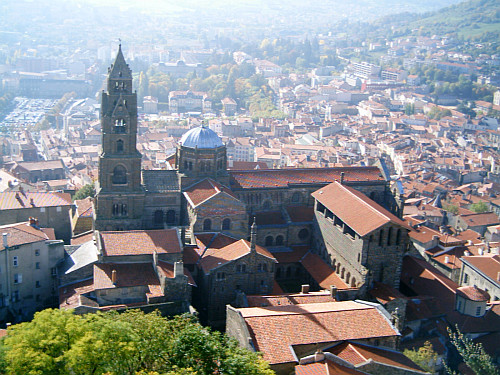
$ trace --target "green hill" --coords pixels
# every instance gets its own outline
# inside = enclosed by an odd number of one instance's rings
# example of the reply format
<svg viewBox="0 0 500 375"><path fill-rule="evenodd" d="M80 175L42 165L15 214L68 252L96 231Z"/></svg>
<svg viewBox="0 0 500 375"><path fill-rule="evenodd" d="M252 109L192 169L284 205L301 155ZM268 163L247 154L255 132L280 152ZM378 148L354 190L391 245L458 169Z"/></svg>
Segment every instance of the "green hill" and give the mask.
<svg viewBox="0 0 500 375"><path fill-rule="evenodd" d="M467 38L479 38L487 33L492 33L496 35L500 35L500 5L498 0L471 0L447 7L437 11L426 13L422 15L416 15L415 19L404 26L413 30L418 29L422 35L439 35L456 34L460 37Z"/></svg>

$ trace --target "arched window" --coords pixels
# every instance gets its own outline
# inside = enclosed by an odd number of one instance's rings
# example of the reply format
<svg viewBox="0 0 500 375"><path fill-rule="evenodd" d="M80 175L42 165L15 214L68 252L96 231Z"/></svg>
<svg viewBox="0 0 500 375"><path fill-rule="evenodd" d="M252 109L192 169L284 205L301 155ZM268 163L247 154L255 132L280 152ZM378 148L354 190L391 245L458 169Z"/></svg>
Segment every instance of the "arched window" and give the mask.
<svg viewBox="0 0 500 375"><path fill-rule="evenodd" d="M388 230L387 241L387 245L390 245L391 244L392 234L392 228L391 226Z"/></svg>
<svg viewBox="0 0 500 375"><path fill-rule="evenodd" d="M222 230L230 230L230 220L231 219L227 218L222 221Z"/></svg>
<svg viewBox="0 0 500 375"><path fill-rule="evenodd" d="M127 216L128 212L127 209L127 205L125 204L121 204L121 208L120 213L122 216Z"/></svg>
<svg viewBox="0 0 500 375"><path fill-rule="evenodd" d="M210 231L211 229L212 224L210 219L205 219L203 223L203 230L206 231Z"/></svg>
<svg viewBox="0 0 500 375"><path fill-rule="evenodd" d="M300 193L298 192L294 192L292 196L292 202L296 203L301 201L301 197L302 197Z"/></svg>
<svg viewBox="0 0 500 375"><path fill-rule="evenodd" d="M382 246L384 232L383 228L382 230L380 230L379 234L379 238L378 245L381 246Z"/></svg>
<svg viewBox="0 0 500 375"><path fill-rule="evenodd" d="M275 241L276 246L283 246L284 242L284 237L282 235L278 235L276 238L276 243Z"/></svg>
<svg viewBox="0 0 500 375"><path fill-rule="evenodd" d="M401 240L401 229L399 228L396 233L396 239L395 241L396 245L399 245Z"/></svg>
<svg viewBox="0 0 500 375"><path fill-rule="evenodd" d="M127 182L127 171L125 167L121 165L119 165L114 168L113 172L112 181L113 184L126 184Z"/></svg>
<svg viewBox="0 0 500 375"><path fill-rule="evenodd" d="M156 210L154 213L154 218L153 220L155 225L161 225L163 222L163 211L161 210Z"/></svg>
<svg viewBox="0 0 500 375"><path fill-rule="evenodd" d="M112 208L112 212L113 216L118 216L119 214L119 205L117 204L113 204Z"/></svg>
<svg viewBox="0 0 500 375"><path fill-rule="evenodd" d="M246 264L239 264L238 266L237 264L236 271L238 273L245 273L246 271Z"/></svg>
<svg viewBox="0 0 500 375"><path fill-rule="evenodd" d="M309 236L309 230L305 228L304 228L300 230L298 234L299 239L303 241L307 239Z"/></svg>
<svg viewBox="0 0 500 375"><path fill-rule="evenodd" d="M124 144L123 140L117 140L116 145L116 152L118 153L122 153L124 150Z"/></svg>
<svg viewBox="0 0 500 375"><path fill-rule="evenodd" d="M168 210L166 216L166 223L170 225L174 224L175 222L175 211L173 210Z"/></svg>
<svg viewBox="0 0 500 375"><path fill-rule="evenodd" d="M124 119L119 119L115 120L115 133L120 134L122 134L126 132L126 123Z"/></svg>
<svg viewBox="0 0 500 375"><path fill-rule="evenodd" d="M356 279L353 277L351 281L351 287L356 287Z"/></svg>
<svg viewBox="0 0 500 375"><path fill-rule="evenodd" d="M265 246L272 246L273 244L273 237L271 236L267 236L265 239Z"/></svg>
<svg viewBox="0 0 500 375"><path fill-rule="evenodd" d="M346 284L349 284L350 278L351 276L349 271L346 276Z"/></svg>

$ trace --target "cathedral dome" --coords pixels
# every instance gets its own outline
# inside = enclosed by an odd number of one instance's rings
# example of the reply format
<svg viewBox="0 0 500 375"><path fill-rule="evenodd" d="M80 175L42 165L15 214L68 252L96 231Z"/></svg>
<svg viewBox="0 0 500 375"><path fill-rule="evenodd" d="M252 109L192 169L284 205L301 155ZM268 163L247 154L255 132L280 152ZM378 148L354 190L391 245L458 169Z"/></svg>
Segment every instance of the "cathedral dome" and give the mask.
<svg viewBox="0 0 500 375"><path fill-rule="evenodd" d="M222 141L218 135L212 130L206 127L200 126L192 129L187 132L181 137L180 144L185 147L195 148L202 149L209 149L216 148L220 147L224 145Z"/></svg>

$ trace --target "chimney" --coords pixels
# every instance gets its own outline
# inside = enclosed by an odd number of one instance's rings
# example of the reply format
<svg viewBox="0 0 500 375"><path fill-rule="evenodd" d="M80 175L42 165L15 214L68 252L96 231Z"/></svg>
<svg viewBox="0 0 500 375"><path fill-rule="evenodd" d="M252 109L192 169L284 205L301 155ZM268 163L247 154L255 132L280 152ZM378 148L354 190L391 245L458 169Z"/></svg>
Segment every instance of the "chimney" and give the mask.
<svg viewBox="0 0 500 375"><path fill-rule="evenodd" d="M30 198L30 203L34 208L35 206L34 199L32 198Z"/></svg>
<svg viewBox="0 0 500 375"><path fill-rule="evenodd" d="M36 222L34 217L29 217L29 225L33 227L36 225Z"/></svg>
<svg viewBox="0 0 500 375"><path fill-rule="evenodd" d="M156 270L158 263L158 255L156 250L154 250L153 253L153 266L155 270Z"/></svg>
<svg viewBox="0 0 500 375"><path fill-rule="evenodd" d="M184 271L183 262L181 261L174 263L174 277L176 278L184 276Z"/></svg>
<svg viewBox="0 0 500 375"><path fill-rule="evenodd" d="M4 248L8 248L8 243L7 239L8 237L8 233L3 233L3 244Z"/></svg>
<svg viewBox="0 0 500 375"><path fill-rule="evenodd" d="M338 290L337 287L335 285L331 285L330 287L330 291L332 298L334 298L336 301L337 291Z"/></svg>
<svg viewBox="0 0 500 375"><path fill-rule="evenodd" d="M467 250L465 250L464 253L465 256L469 256L472 254Z"/></svg>
<svg viewBox="0 0 500 375"><path fill-rule="evenodd" d="M319 349L315 352L314 357L315 362L319 362L325 360L325 354Z"/></svg>
<svg viewBox="0 0 500 375"><path fill-rule="evenodd" d="M484 252L483 248L480 248L479 247L478 252L481 257L484 253Z"/></svg>
<svg viewBox="0 0 500 375"><path fill-rule="evenodd" d="M252 225L251 228L251 236L250 240L251 244L250 248L251 252L255 252L256 250L257 231L256 219L254 215L254 220Z"/></svg>
<svg viewBox="0 0 500 375"><path fill-rule="evenodd" d="M449 256L445 256L445 263L449 263L450 261L450 260Z"/></svg>
<svg viewBox="0 0 500 375"><path fill-rule="evenodd" d="M112 272L111 280L114 286L115 285L116 285L117 276L116 274L116 270L113 269Z"/></svg>
<svg viewBox="0 0 500 375"><path fill-rule="evenodd" d="M344 184L345 173L343 172L341 172L340 177L340 184Z"/></svg>
<svg viewBox="0 0 500 375"><path fill-rule="evenodd" d="M302 285L301 286L301 292L302 294L306 294L309 293L310 286L308 285L310 284L304 284Z"/></svg>

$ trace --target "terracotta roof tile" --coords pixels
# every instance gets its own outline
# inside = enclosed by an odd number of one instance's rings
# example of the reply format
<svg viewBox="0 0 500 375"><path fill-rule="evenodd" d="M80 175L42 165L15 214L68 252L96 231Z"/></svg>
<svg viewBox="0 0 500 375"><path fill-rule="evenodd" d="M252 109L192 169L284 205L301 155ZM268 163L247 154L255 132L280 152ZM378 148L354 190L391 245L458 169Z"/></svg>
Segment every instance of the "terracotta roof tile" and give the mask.
<svg viewBox="0 0 500 375"><path fill-rule="evenodd" d="M231 261L242 257L250 253L250 242L243 239L237 241L222 248L218 249L209 248L205 250L199 262L202 269L207 274L213 269ZM260 246L256 246L256 252L277 262L272 254L264 248Z"/></svg>
<svg viewBox="0 0 500 375"><path fill-rule="evenodd" d="M163 273L167 278L174 278L174 264L162 261L158 261L158 267L159 271ZM193 286L197 285L188 269L184 267L184 275L188 277L188 283Z"/></svg>
<svg viewBox="0 0 500 375"><path fill-rule="evenodd" d="M484 226L495 225L500 223L498 216L495 213L492 212L488 213L478 213L466 215L461 215L461 218L466 222L468 226L472 227L479 226Z"/></svg>
<svg viewBox="0 0 500 375"><path fill-rule="evenodd" d="M271 364L295 362L295 358L289 346L316 343L332 343L344 340L396 336L398 333L376 307L352 301L343 302L336 302L280 306L260 308L246 308L238 309L246 323L255 345L256 350L262 352L265 360Z"/></svg>
<svg viewBox="0 0 500 375"><path fill-rule="evenodd" d="M144 286L152 286L151 290L155 291L160 285L160 283L157 275L153 268L152 263L100 263L94 265L94 285L95 289L106 289L123 287ZM112 271L116 270L116 283L113 285L112 278Z"/></svg>
<svg viewBox="0 0 500 375"><path fill-rule="evenodd" d="M415 363L403 354L393 350L364 345L357 343L345 342L330 349L327 351L355 365L358 365L370 360L393 367L397 367L423 373L427 373Z"/></svg>
<svg viewBox="0 0 500 375"><path fill-rule="evenodd" d="M459 288L458 288L456 294L462 296L460 297L466 298L470 300L479 302L480 301L489 301L490 299L490 295L485 291L474 286L463 286Z"/></svg>
<svg viewBox="0 0 500 375"><path fill-rule="evenodd" d="M323 361L303 365L299 365L295 367L295 374L298 375L366 375L366 372L358 370L354 368L350 368L341 364L332 361L327 359Z"/></svg>
<svg viewBox="0 0 500 375"><path fill-rule="evenodd" d="M316 254L309 252L301 261L301 263L314 279L320 286L321 288L328 289L333 285L341 290L350 288L336 273L334 269L332 268L325 262Z"/></svg>
<svg viewBox="0 0 500 375"><path fill-rule="evenodd" d="M59 306L61 309L74 308L80 305L80 295L86 293L90 292L95 290L94 286L93 279L89 279L87 280L81 281L68 285L63 286L59 288Z"/></svg>
<svg viewBox="0 0 500 375"><path fill-rule="evenodd" d="M338 182L333 183L314 192L312 196L337 216L356 232L359 236L364 236L370 233L388 223L393 223L407 229L412 230L406 223L370 199L362 193L350 187L343 185Z"/></svg>
<svg viewBox="0 0 500 375"><path fill-rule="evenodd" d="M478 270L485 275L498 284L500 282L499 278L500 268L500 255L484 255L482 256L471 256L461 257L462 261Z"/></svg>
<svg viewBox="0 0 500 375"><path fill-rule="evenodd" d="M312 207L300 206L289 206L287 207L286 208L287 212L292 222L296 223L301 222L312 222L314 217L314 208Z"/></svg>
<svg viewBox="0 0 500 375"><path fill-rule="evenodd" d="M81 200L75 200L75 204L77 208L77 213L78 217L93 217L93 202L92 198L89 197Z"/></svg>
<svg viewBox="0 0 500 375"><path fill-rule="evenodd" d="M119 231L99 232L103 251L106 256L112 256L135 255L152 254L155 250L158 254L167 253L181 253L182 250L177 229L165 229L161 230L146 230L124 231Z"/></svg>
<svg viewBox="0 0 500 375"><path fill-rule="evenodd" d="M70 193L48 192L0 192L0 210L4 210L19 209L37 207L46 207L69 206L72 204Z"/></svg>
<svg viewBox="0 0 500 375"><path fill-rule="evenodd" d="M335 300L332 296L330 292L320 291L322 292L312 292L301 294L285 294L281 295L261 296L247 296L248 307L256 307L277 306L288 305L305 304L314 303L335 302Z"/></svg>
<svg viewBox="0 0 500 375"><path fill-rule="evenodd" d="M241 189L279 187L287 187L290 185L313 184L327 184L340 179L341 173L344 172L344 182L352 182L385 181L377 167L349 167L347 168L324 168L298 169L274 169L246 171L229 171L231 180L230 185L232 189Z"/></svg>
<svg viewBox="0 0 500 375"><path fill-rule="evenodd" d="M229 195L234 198L235 197L231 190L215 181L207 178L191 186L185 190L184 194L192 206L195 207L207 200L220 193L225 193Z"/></svg>
<svg viewBox="0 0 500 375"><path fill-rule="evenodd" d="M7 233L7 243L9 247L22 245L32 243L43 241L51 239L47 233L43 230L39 228L35 228L29 225L28 222L23 222L21 223L11 224L0 226L0 233ZM0 250L4 250L3 240L0 244Z"/></svg>

